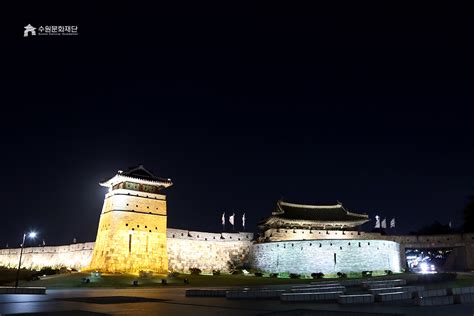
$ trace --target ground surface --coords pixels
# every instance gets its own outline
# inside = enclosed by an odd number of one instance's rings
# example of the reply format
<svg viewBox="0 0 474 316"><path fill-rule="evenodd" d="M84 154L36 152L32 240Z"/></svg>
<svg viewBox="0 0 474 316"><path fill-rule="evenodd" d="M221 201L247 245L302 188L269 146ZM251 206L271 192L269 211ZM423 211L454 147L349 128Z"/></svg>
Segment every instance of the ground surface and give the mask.
<svg viewBox="0 0 474 316"><path fill-rule="evenodd" d="M353 306L342 306L335 303L282 303L278 300L230 300L223 298L188 298L184 296L185 288L176 287L170 288L97 289L64 289L48 290L46 295L0 295L0 315L17 314L50 315L101 315L105 314L124 315L225 315L231 316L236 315L428 315L432 316L443 315L472 315L474 311L474 304L455 305L432 307L418 307L407 304L376 304Z"/></svg>
<svg viewBox="0 0 474 316"><path fill-rule="evenodd" d="M138 277L127 275L105 275L89 284L82 283L82 278L91 276L89 274L75 273L50 276L41 280L21 283L30 286L44 286L48 288L46 295L0 295L0 315L10 314L47 315L101 315L105 314L124 315L279 315L428 315L432 316L443 315L474 315L474 304L470 304L430 307L420 307L407 303L378 303L366 305L342 306L335 303L283 303L278 300L231 300L224 298L209 298L185 297L185 290L190 287L241 287L245 285L255 287L288 288L290 284L308 283L314 280L276 279L238 275L200 276L182 275L170 281L169 285L161 286L161 275L148 279L139 279L139 287L132 287L130 283ZM468 286L474 286L474 273L461 273L455 281L435 283L424 286L430 288ZM416 275L404 275L396 275L412 282L416 281ZM183 278L189 278L190 285L184 284Z"/></svg>
<svg viewBox="0 0 474 316"><path fill-rule="evenodd" d="M87 273L72 273L47 276L35 281L20 281L20 286L43 286L51 289L62 288L101 288L105 287L120 288L133 287L132 282L137 279L140 287L163 287L161 280L166 277L168 283L165 287L191 287L214 286L220 287L235 286L258 286L306 283L313 282L319 280L305 279L299 279L259 277L240 275L222 275L218 276L208 275L180 275L175 278L168 278L163 275L157 275L150 278L139 278L134 275L103 275L99 278L91 278L91 275ZM445 282L439 282L427 284L422 284L429 288L444 288L474 286L474 273L458 273L456 280ZM393 277L406 279L409 284L417 284L416 280L417 274L398 274ZM82 278L89 278L91 283L83 283ZM338 280L325 278L319 281ZM184 279L189 279L189 284L184 284Z"/></svg>

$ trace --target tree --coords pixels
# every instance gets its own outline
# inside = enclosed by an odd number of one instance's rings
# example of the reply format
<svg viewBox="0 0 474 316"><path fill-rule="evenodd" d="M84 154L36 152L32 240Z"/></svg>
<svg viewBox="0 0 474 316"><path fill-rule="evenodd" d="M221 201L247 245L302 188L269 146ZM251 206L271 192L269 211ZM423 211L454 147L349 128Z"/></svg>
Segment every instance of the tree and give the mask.
<svg viewBox="0 0 474 316"><path fill-rule="evenodd" d="M464 209L464 232L474 232L474 195L472 195L468 197L468 202Z"/></svg>
<svg viewBox="0 0 474 316"><path fill-rule="evenodd" d="M442 224L438 221L435 221L431 224L423 227L417 231L413 232L410 232L410 235L429 235L448 234L453 232L453 230L447 225Z"/></svg>

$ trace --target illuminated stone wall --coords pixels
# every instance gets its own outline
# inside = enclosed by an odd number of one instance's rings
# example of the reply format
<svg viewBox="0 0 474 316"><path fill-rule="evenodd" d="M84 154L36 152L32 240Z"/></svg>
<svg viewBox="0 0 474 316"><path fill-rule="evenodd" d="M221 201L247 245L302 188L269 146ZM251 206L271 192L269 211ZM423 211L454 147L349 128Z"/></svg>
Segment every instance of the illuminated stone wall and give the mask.
<svg viewBox="0 0 474 316"><path fill-rule="evenodd" d="M37 247L28 247L23 250L22 263L22 267L33 269L39 269L43 267L48 267L59 268L64 267L73 268L79 270L89 265L91 259L94 246L94 242L89 242L85 243L78 243L69 245ZM20 252L20 248L14 248L10 249L0 249L0 266L13 268L17 268L19 259Z"/></svg>
<svg viewBox="0 0 474 316"><path fill-rule="evenodd" d="M173 229L167 229L167 261L169 271L189 272L189 268L199 268L204 272L212 272L212 270L228 271L230 265L247 261L253 237L253 233L212 233ZM95 242L58 246L25 248L22 261L22 267L38 269L42 267L52 267L56 268L65 267L79 270L90 269ZM0 249L0 266L17 267L20 252L19 248L11 249ZM141 266L141 270L150 270L145 266ZM130 271L135 273L139 271Z"/></svg>
<svg viewBox="0 0 474 316"><path fill-rule="evenodd" d="M332 230L320 230L298 229L269 229L264 232L264 237L266 241L300 240L327 239L384 239L385 237L379 233L362 232L354 231Z"/></svg>
<svg viewBox="0 0 474 316"><path fill-rule="evenodd" d="M271 242L252 245L253 234L249 233L220 234L173 229L169 228L167 232L167 245L168 267L170 271L188 272L190 267L197 267L205 271L219 270L224 271L228 268L229 262L233 262L239 258L244 261L249 259L251 263L262 269L275 269L281 272L291 272L293 268L304 269L304 273L323 272L332 273L346 270L381 270L389 269L396 271L397 261L395 257L397 253L397 245L393 241L400 243L400 255L403 261L404 248L447 248L458 247L463 254L466 269L474 270L474 234L459 234L428 236L382 236L372 233L362 233L356 237L345 232L346 239L333 240L329 239ZM24 248L23 266L29 268L40 268L45 266L74 268L79 270L89 266L95 242L89 242L60 246L55 246ZM20 249L0 249L0 266L17 267ZM337 233L339 237L342 232L330 231L331 235ZM336 253L336 265L334 268L334 253ZM389 244L396 248L390 250ZM307 235L307 231L299 233ZM358 247L360 241L362 247ZM382 265L386 267L380 269Z"/></svg>
<svg viewBox="0 0 474 316"><path fill-rule="evenodd" d="M253 245L250 257L252 266L263 271L272 273L285 272L307 274L322 272L326 274L330 273L384 270L391 270L394 272L399 272L401 268L400 263L399 244L391 241L377 240L320 240L286 241L262 243Z"/></svg>
<svg viewBox="0 0 474 316"><path fill-rule="evenodd" d="M100 219L96 242L89 269L105 272L137 273L141 271L152 271L160 273L168 273L168 264L166 238L167 221L165 196L156 194L120 189L110 191L106 196Z"/></svg>
<svg viewBox="0 0 474 316"><path fill-rule="evenodd" d="M173 229L168 229L168 247L169 271L189 272L189 268L198 268L205 272L212 272L212 270L219 270L223 272L229 271L230 266L248 262L248 256L252 245L253 233L209 233L183 230Z"/></svg>

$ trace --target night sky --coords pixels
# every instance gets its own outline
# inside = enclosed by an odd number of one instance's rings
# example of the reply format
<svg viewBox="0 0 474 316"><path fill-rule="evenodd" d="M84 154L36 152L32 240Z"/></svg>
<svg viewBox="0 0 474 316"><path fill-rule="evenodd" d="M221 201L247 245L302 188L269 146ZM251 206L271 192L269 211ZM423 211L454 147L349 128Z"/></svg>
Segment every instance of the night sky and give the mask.
<svg viewBox="0 0 474 316"><path fill-rule="evenodd" d="M357 14L365 8L346 8L342 11L268 6L246 8L202 7L91 7L46 10L41 2L41 11L31 6L9 26L2 50L1 93L2 114L0 139L2 164L0 191L2 219L0 246L17 246L24 231L35 228L48 245L95 240L105 190L98 182L139 163L160 176L172 179L175 185L167 190L169 227L220 232L222 212L236 212L239 231L241 213L246 212L248 230L256 231L256 222L272 212L278 199L294 202L321 204L341 201L348 210L397 219L396 233L406 233L436 221L462 225L462 209L474 188L473 88L474 60L472 17L455 15L464 8L431 12L411 10L408 15L383 9L377 14ZM78 25L79 36L39 36L23 38L23 29L27 25ZM373 222L363 227L370 231Z"/></svg>

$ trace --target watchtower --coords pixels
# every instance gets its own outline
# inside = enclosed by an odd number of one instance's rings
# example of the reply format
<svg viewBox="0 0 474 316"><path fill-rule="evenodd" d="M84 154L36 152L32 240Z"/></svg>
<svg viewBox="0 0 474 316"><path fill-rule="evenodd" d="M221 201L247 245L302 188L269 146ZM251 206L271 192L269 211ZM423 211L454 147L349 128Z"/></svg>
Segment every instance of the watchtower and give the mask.
<svg viewBox="0 0 474 316"><path fill-rule="evenodd" d="M166 238L167 220L166 199L165 195L161 194L161 190L172 185L171 180L157 177L141 165L125 171L118 171L117 175L99 184L109 189L105 197L92 258L90 268L98 271L115 273L119 272L134 273L141 271L151 271L161 273L168 273L168 263Z"/></svg>

